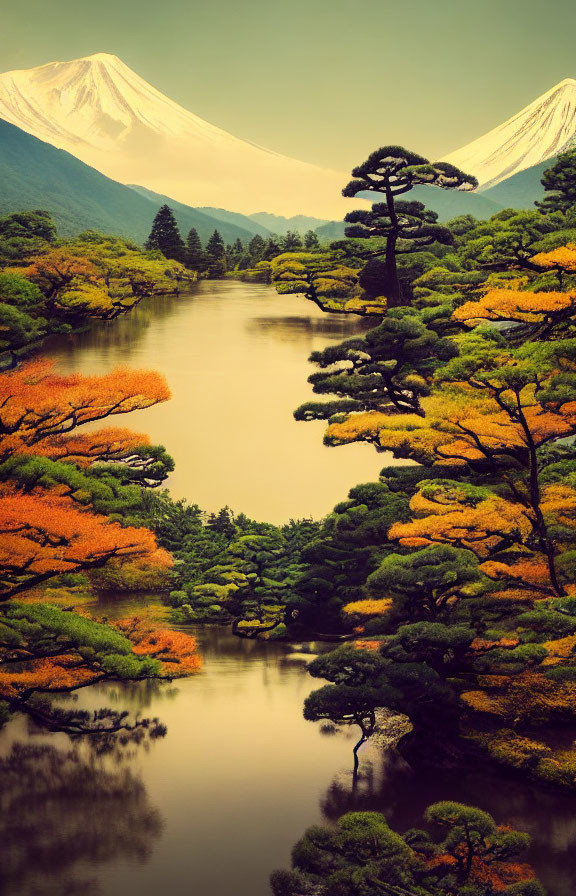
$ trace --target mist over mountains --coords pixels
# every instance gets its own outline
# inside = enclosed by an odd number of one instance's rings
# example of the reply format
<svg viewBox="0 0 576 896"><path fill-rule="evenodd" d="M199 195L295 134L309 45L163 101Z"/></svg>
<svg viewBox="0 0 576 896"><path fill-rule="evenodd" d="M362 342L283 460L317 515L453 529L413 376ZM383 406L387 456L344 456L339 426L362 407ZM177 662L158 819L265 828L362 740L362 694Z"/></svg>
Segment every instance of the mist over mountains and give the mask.
<svg viewBox="0 0 576 896"><path fill-rule="evenodd" d="M8 72L0 75L0 117L42 140L67 151L111 178L124 183L137 183L156 192L174 197L178 201L193 206L220 206L243 213L256 211L261 204L261 197L266 197L268 210L281 215L308 213L327 217L342 216L347 205L339 193L347 175L301 162L240 139L205 121L176 103L149 84L114 55L99 53L88 57L66 62L56 62L27 70Z"/></svg>
<svg viewBox="0 0 576 896"><path fill-rule="evenodd" d="M317 230L326 240L343 235L342 217L353 205L340 194L350 175L309 165L239 139L196 116L151 86L115 56L99 52L93 56L0 74L0 212L7 213L24 208L43 207L51 212L65 235L90 227L117 233L142 242L148 234L155 211L163 203L171 204L183 232L195 227L205 242L216 224L226 242L294 230ZM478 178L481 187L475 192L444 191L433 187L417 187L410 195L437 211L442 221L466 213L485 219L505 207L530 208L543 193L539 178L559 153L576 143L576 81L567 78L499 126L444 158ZM392 142L386 133L381 143Z"/></svg>

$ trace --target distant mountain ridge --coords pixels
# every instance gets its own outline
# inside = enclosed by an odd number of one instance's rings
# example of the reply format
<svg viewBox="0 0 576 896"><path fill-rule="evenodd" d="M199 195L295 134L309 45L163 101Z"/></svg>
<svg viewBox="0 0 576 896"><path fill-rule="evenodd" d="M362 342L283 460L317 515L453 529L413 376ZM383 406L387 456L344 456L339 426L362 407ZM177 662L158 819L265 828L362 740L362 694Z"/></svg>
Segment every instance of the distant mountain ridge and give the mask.
<svg viewBox="0 0 576 896"><path fill-rule="evenodd" d="M171 197L157 193L139 185L130 185L130 189L154 203L156 208L166 204L171 207L184 237L190 228L185 226L191 212L195 213L207 226L207 221L211 220L214 225L213 229L218 229L227 243L231 241L226 234L237 230L235 238L239 238L244 242L249 241L256 233L265 237L270 236L270 232L256 223L248 216L222 209L206 207L200 208L194 208L178 202Z"/></svg>
<svg viewBox="0 0 576 896"><path fill-rule="evenodd" d="M257 212L247 216L254 221L265 227L270 231L280 236L286 235L290 231L295 231L302 234L309 230L315 231L318 228L330 223L335 223L328 220L302 215L297 215L289 217L275 215L268 212Z"/></svg>

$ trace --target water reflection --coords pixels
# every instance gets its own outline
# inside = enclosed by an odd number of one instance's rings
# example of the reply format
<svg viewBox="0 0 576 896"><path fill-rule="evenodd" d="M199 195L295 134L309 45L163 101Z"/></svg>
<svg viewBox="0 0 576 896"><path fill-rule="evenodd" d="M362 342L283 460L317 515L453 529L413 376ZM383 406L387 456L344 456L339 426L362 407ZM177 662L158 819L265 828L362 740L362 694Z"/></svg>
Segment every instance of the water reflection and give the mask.
<svg viewBox="0 0 576 896"><path fill-rule="evenodd" d="M350 337L367 330L375 325L374 321L366 318L356 321L352 327L346 320L345 315L333 315L328 313L321 317L292 316L262 316L249 319L246 323L246 330L250 333L264 332L269 335L292 342L296 333L309 337L327 337L331 340L339 341Z"/></svg>
<svg viewBox="0 0 576 896"><path fill-rule="evenodd" d="M432 803L441 800L453 800L477 806L491 813L497 821L530 834L532 845L527 857L551 896L572 896L576 891L576 820L573 796L533 787L529 782L503 774L484 770L480 773L442 770L415 771L397 755L392 752L363 761L358 787L354 790L351 773L342 772L335 777L322 799L322 811L326 821L335 822L344 813L350 811L379 811L385 814L391 827L401 831L420 826L425 808Z"/></svg>
<svg viewBox="0 0 576 896"><path fill-rule="evenodd" d="M357 482L374 480L387 459L367 445L358 444L332 450L322 445L323 422L297 423L293 418L294 409L314 396L306 379L314 368L306 361L311 352L365 330L371 322L348 315L324 315L314 304L296 296L278 296L272 286L208 280L186 295L147 298L129 315L74 336L52 338L46 349L63 370L102 374L118 365L156 368L167 376L174 397L169 403L124 417L121 424L149 433L154 443L165 444L176 462L176 470L167 483L175 497L184 497L211 512L225 505L259 519L277 523L303 517L322 518Z"/></svg>
<svg viewBox="0 0 576 896"><path fill-rule="evenodd" d="M61 749L51 744L16 743L6 757L0 759L0 860L2 893L6 896L81 896L107 896L101 886L100 875L102 866L122 859L142 864L147 862L162 831L162 822L159 810L151 805L141 779L116 757L116 767L91 752L88 744Z"/></svg>
<svg viewBox="0 0 576 896"><path fill-rule="evenodd" d="M208 896L269 896L268 878L273 869L289 866L291 848L309 825L334 820L350 809L379 810L401 831L420 824L424 807L441 798L477 804L516 829L529 831L533 838L531 861L552 896L571 896L576 890L576 822L573 798L537 789L528 782L504 776L453 772L414 773L397 755L363 751L359 784L353 793L350 754L355 731L331 732L302 719L302 703L317 683L306 674L306 657L298 647L237 639L224 628L213 627L196 630L205 665L200 673L175 685L145 682L91 687L77 693L77 706L91 710L105 704L160 717L169 733L145 749L131 745L126 750L101 756L58 735L28 734L22 722L10 723L0 734L0 804L1 811L0 864L4 877L3 896L77 896L121 896L133 892L143 896L202 894Z"/></svg>

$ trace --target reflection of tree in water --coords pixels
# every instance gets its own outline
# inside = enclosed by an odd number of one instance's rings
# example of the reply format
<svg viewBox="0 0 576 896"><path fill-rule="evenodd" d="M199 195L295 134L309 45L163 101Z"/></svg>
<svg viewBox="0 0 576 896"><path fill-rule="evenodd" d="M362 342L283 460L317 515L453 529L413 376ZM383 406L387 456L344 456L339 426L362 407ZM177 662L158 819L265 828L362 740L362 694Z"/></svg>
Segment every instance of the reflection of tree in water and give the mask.
<svg viewBox="0 0 576 896"><path fill-rule="evenodd" d="M388 752L381 758L363 762L357 787L354 791L351 773L345 773L334 779L321 802L321 809L327 821L334 822L348 811L383 811L391 828L401 832L421 825L424 810L429 804L442 800L452 800L476 806L489 812L498 822L530 834L533 843L527 857L549 894L556 896L573 896L576 891L576 816L573 796L536 788L529 782L503 775L485 773L487 769L480 769L478 774L462 769L442 770L430 768L415 772L397 755Z"/></svg>
<svg viewBox="0 0 576 896"><path fill-rule="evenodd" d="M156 702L174 699L179 694L179 689L173 685L166 682L150 679L145 680L119 682L113 686L107 685L100 685L93 689L95 693L101 692L105 697L107 703L113 706L120 705L124 708L129 707L132 712L138 712L148 708Z"/></svg>
<svg viewBox="0 0 576 896"><path fill-rule="evenodd" d="M100 322L84 332L53 336L45 341L44 346L50 355L55 353L64 355L69 362L79 361L87 347L110 351L130 353L142 341L151 325L177 311L182 301L182 296L161 295L146 298L127 315L109 322ZM126 355L119 360L126 361Z"/></svg>
<svg viewBox="0 0 576 896"><path fill-rule="evenodd" d="M112 766L97 756L84 743L69 749L59 749L50 745L15 744L8 756L0 759L0 892L8 896L97 896L101 893L97 878L86 866L96 867L120 857L142 862L147 861L162 830L160 813L150 805L142 781L122 763Z"/></svg>
<svg viewBox="0 0 576 896"><path fill-rule="evenodd" d="M347 338L363 332L376 325L374 321L358 318L354 319L353 315L327 315L319 318L304 316L289 315L285 316L262 316L248 318L245 324L246 332L251 333L265 332L282 341L292 342L303 337L332 337L336 340Z"/></svg>

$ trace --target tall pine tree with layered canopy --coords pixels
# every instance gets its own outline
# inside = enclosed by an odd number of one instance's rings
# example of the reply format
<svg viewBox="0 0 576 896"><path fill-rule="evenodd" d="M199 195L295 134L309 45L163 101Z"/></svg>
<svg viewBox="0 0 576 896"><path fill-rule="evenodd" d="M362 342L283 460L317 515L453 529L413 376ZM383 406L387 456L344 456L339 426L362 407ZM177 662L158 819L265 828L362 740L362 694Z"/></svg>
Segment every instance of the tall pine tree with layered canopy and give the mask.
<svg viewBox="0 0 576 896"><path fill-rule="evenodd" d="M452 242L450 231L437 223L437 215L420 202L397 200L398 196L408 192L418 185L430 185L444 189L473 190L477 185L477 180L449 163L444 162L432 163L427 159L400 146L385 146L372 153L365 162L353 169L353 178L343 190L344 197L353 197L365 193L376 193L384 196L386 201L373 204L372 210L359 210L348 213L344 219L350 226L346 228L346 237L378 240L375 247L366 249L366 258L384 256L384 264L381 294L387 298L389 308L409 303L409 299L403 293L397 266L397 255L414 252L434 242L448 244Z"/></svg>

